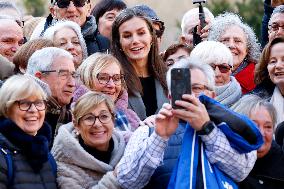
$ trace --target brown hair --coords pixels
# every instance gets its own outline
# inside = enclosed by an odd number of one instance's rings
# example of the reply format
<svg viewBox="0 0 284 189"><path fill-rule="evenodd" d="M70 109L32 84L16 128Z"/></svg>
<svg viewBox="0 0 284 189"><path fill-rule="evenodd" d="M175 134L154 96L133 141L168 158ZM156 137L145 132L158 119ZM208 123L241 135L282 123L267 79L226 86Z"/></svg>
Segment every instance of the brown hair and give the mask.
<svg viewBox="0 0 284 189"><path fill-rule="evenodd" d="M193 49L193 47L185 44L179 43L175 44L173 44L169 46L163 55L163 61L165 62L169 56L175 53L180 49L182 49L186 51L190 56L190 54Z"/></svg>
<svg viewBox="0 0 284 189"><path fill-rule="evenodd" d="M150 51L148 55L148 64L147 64L150 74L160 82L166 94L167 88L165 77L165 75L167 68L163 63L161 57L159 53L157 38L156 34L151 22L141 11L132 9L133 8L127 8L120 13L115 20L113 24L112 31L112 39L111 46L113 55L118 59L122 66L125 74L125 79L128 90L128 93L133 97L137 91L142 95L142 85L138 76L132 64L128 59L126 55L121 48L120 39L119 29L122 24L127 21L135 17L140 18L145 21L151 34L152 38L152 45Z"/></svg>
<svg viewBox="0 0 284 189"><path fill-rule="evenodd" d="M39 38L30 41L21 46L17 52L15 54L13 60L14 65L15 63L15 72L17 73L21 73L20 69L19 69L20 67L26 70L28 62L29 59L35 51L39 50L46 47L54 47L54 45L52 41L47 39Z"/></svg>
<svg viewBox="0 0 284 189"><path fill-rule="evenodd" d="M259 63L256 65L255 72L255 76L254 80L257 85L261 83L266 80L271 82L268 71L267 66L269 62L271 51L272 47L276 44L280 43L284 43L284 38L282 37L278 37L276 38L275 38L266 45L262 52Z"/></svg>

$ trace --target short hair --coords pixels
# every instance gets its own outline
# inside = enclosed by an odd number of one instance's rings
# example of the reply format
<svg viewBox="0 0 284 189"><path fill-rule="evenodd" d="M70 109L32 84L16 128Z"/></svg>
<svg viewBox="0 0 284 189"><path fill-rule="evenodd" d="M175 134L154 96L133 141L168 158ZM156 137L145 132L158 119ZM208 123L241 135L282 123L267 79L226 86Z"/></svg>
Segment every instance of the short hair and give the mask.
<svg viewBox="0 0 284 189"><path fill-rule="evenodd" d="M15 101L27 98L31 96L36 96L43 99L45 101L47 97L45 93L38 83L32 78L28 76L22 75L14 75L5 81L0 89L0 116L3 116L7 117L7 114L11 107L15 102Z"/></svg>
<svg viewBox="0 0 284 189"><path fill-rule="evenodd" d="M219 64L226 63L232 67L233 67L233 56L231 52L227 46L220 42L214 41L204 41L200 43L199 43L192 51L190 56L194 58L199 58L203 62L207 64L211 64L213 63L217 65Z"/></svg>
<svg viewBox="0 0 284 189"><path fill-rule="evenodd" d="M202 62L198 59L189 57L190 58L185 58L180 60L171 67L170 68L167 72L166 77L168 88L169 92L171 88L171 70L175 68L189 68L190 70L195 69L201 70L207 79L208 83L208 88L213 91L215 90L215 74L212 68L207 64L203 64L199 62Z"/></svg>
<svg viewBox="0 0 284 189"><path fill-rule="evenodd" d="M280 14L284 14L284 5L280 5L276 7L275 7L273 11L269 20L268 25L269 25L273 24L271 23L272 21L272 19L274 15L279 13Z"/></svg>
<svg viewBox="0 0 284 189"><path fill-rule="evenodd" d="M99 104L104 103L105 103L108 109L112 115L113 121L114 119L114 103L111 99L111 98L106 95L105 94L91 91L90 91L83 95L76 101L72 110L74 124L77 125L79 124L79 119L88 113L92 111L91 110L99 105Z"/></svg>
<svg viewBox="0 0 284 189"><path fill-rule="evenodd" d="M191 50L192 52L193 47L189 46L186 44L180 43L176 43L178 44L173 44L168 47L163 55L163 61L165 62L168 58L170 56L173 54L174 54L180 49L182 49L186 51L190 56Z"/></svg>
<svg viewBox="0 0 284 189"><path fill-rule="evenodd" d="M268 43L263 50L261 54L260 59L258 64L257 65L256 63L254 80L257 85L263 82L263 81L267 81L271 84L274 85L271 80L269 76L269 73L267 67L268 64L270 59L271 50L273 46L279 43L283 43L284 46L284 37L277 37L268 42Z"/></svg>
<svg viewBox="0 0 284 189"><path fill-rule="evenodd" d="M91 90L98 73L109 65L113 63L117 64L118 65L120 69L120 73L123 74L123 71L121 65L117 59L113 56L109 54L97 53L95 53L90 56L81 64L77 70L77 71L80 75L80 79L85 86Z"/></svg>
<svg viewBox="0 0 284 189"><path fill-rule="evenodd" d="M260 107L264 107L268 112L272 120L273 126L274 128L277 120L277 113L274 106L271 103L264 99L258 96L253 94L248 94L250 95L245 95L231 107L231 109L241 114L243 114L249 117L251 117L250 116L252 112L253 111L260 108Z"/></svg>
<svg viewBox="0 0 284 189"><path fill-rule="evenodd" d="M188 33L189 27L190 26L193 24L193 20L197 20L198 22L199 16L199 8L192 8L185 13L182 18L181 25L182 35L184 35ZM214 20L214 16L207 7L203 7L205 15L205 17L209 17L212 22Z"/></svg>
<svg viewBox="0 0 284 189"><path fill-rule="evenodd" d="M1 15L1 10L10 9L12 9L16 11L21 18L22 18L22 13L18 7L13 3L10 1L0 1L0 13Z"/></svg>
<svg viewBox="0 0 284 189"><path fill-rule="evenodd" d="M56 47L48 47L35 51L33 54L29 59L27 68L26 73L34 76L36 72L41 71L46 71L51 70L51 68L55 59L59 57L65 57L70 59L73 60L73 56L67 51Z"/></svg>
<svg viewBox="0 0 284 189"><path fill-rule="evenodd" d="M220 41L221 40L221 36L224 34L225 30L232 26L236 26L240 27L243 31L247 39L247 43L248 55L247 54L248 61L257 62L259 58L260 54L260 43L259 43L253 30L250 26L242 21L241 17L236 14L227 12L225 13L220 15L215 18L209 31L208 38L208 40L216 41Z"/></svg>
<svg viewBox="0 0 284 189"><path fill-rule="evenodd" d="M73 30L76 34L80 42L80 45L82 49L83 59L86 59L88 56L86 43L83 37L80 26L76 23L72 21L58 21L53 25L51 26L44 32L43 37L51 40L54 41L54 37L56 33L60 30L64 28L69 28Z"/></svg>
<svg viewBox="0 0 284 189"><path fill-rule="evenodd" d="M91 14L95 17L97 25L99 22L99 18L103 16L107 11L110 11L115 9L120 10L122 10L128 7L127 6L122 0L100 0L94 7Z"/></svg>
<svg viewBox="0 0 284 189"><path fill-rule="evenodd" d="M20 69L19 68L21 67L25 69L27 68L28 63L29 59L35 51L47 47L53 47L54 45L52 41L48 39L47 39L40 38L36 39L29 41L20 47L15 54L13 58L13 62L15 65L15 71L16 73L20 73Z"/></svg>

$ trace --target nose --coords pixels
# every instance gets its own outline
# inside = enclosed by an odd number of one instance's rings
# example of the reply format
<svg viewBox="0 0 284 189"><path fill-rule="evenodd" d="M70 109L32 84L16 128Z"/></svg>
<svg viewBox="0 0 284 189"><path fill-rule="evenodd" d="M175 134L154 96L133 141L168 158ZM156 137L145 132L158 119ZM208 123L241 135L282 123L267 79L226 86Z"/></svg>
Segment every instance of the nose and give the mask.
<svg viewBox="0 0 284 189"><path fill-rule="evenodd" d="M139 36L136 34L134 34L132 38L132 43L138 43L139 39Z"/></svg>
<svg viewBox="0 0 284 189"><path fill-rule="evenodd" d="M70 41L68 42L66 47L68 51L71 50L75 49L74 48L74 44Z"/></svg>
<svg viewBox="0 0 284 189"><path fill-rule="evenodd" d="M115 84L112 78L111 77L106 86L109 87L115 87Z"/></svg>
<svg viewBox="0 0 284 189"><path fill-rule="evenodd" d="M35 104L32 103L30 107L27 111L32 112L38 111L37 110Z"/></svg>
<svg viewBox="0 0 284 189"><path fill-rule="evenodd" d="M215 76L219 76L221 73L218 66L216 66L215 71Z"/></svg>
<svg viewBox="0 0 284 189"><path fill-rule="evenodd" d="M94 125L93 123L93 127L96 127L97 128L102 126L102 124L97 116L95 119Z"/></svg>
<svg viewBox="0 0 284 189"><path fill-rule="evenodd" d="M277 37L284 37L284 26L280 26L277 32Z"/></svg>
<svg viewBox="0 0 284 189"><path fill-rule="evenodd" d="M282 68L284 64L284 61L280 60L278 60L275 65L275 68L280 68L281 67Z"/></svg>
<svg viewBox="0 0 284 189"><path fill-rule="evenodd" d="M233 40L234 39L230 39L226 44L229 49L235 48L235 44Z"/></svg>

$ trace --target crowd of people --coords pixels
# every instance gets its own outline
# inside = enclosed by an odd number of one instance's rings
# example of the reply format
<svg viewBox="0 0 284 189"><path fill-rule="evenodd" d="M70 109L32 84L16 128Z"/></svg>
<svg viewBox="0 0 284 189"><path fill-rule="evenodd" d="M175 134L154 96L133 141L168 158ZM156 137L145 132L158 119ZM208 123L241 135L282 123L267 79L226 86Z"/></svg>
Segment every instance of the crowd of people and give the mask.
<svg viewBox="0 0 284 189"><path fill-rule="evenodd" d="M20 9L10 1L0 0L0 188L23 189L71 189L182 189L189 188L228 189L283 188L284 184L284 30L284 1L265 0L261 41L258 40L252 28L237 13L227 12L215 16L204 6L205 25L200 23L200 8L194 8L187 11L182 18L180 38L162 52L161 47L164 32L167 27L152 8L144 4L131 7L121 0L99 0L92 8L90 0L51 0L49 6L49 15L45 18L28 17L23 15ZM185 83L190 83L190 93L182 95L181 99L172 100L176 92L172 83L174 70L186 70L189 74Z"/></svg>

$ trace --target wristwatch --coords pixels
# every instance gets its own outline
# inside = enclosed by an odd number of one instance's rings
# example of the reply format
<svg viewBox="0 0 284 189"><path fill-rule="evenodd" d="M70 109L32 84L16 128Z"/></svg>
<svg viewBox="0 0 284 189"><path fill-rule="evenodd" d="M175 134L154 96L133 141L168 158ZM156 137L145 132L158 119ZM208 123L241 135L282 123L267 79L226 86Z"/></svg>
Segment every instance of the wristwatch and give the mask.
<svg viewBox="0 0 284 189"><path fill-rule="evenodd" d="M196 132L198 135L207 135L211 133L215 126L214 122L210 121L207 121L202 127L202 129Z"/></svg>

